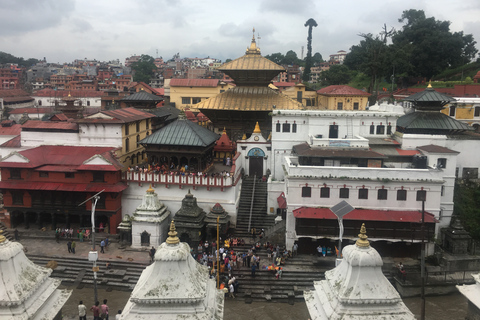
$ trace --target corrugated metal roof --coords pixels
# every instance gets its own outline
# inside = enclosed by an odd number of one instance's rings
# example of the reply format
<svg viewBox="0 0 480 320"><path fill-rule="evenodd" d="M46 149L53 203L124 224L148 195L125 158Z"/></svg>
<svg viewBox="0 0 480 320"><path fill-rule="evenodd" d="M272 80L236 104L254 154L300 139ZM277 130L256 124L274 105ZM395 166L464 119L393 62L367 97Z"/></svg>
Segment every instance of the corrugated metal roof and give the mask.
<svg viewBox="0 0 480 320"><path fill-rule="evenodd" d="M65 130L69 130L78 131L78 126L76 123L70 122L53 122L34 120L30 120L28 121L22 125L22 130L26 129L29 131L28 129L48 129Z"/></svg>
<svg viewBox="0 0 480 320"><path fill-rule="evenodd" d="M163 98L147 92L145 91L140 91L133 94L127 96L121 99L121 101L146 101L153 102L151 101L158 102L163 101Z"/></svg>
<svg viewBox="0 0 480 320"><path fill-rule="evenodd" d="M19 135L15 137L14 138L7 141L0 145L0 147L5 148L17 148L21 147L21 136Z"/></svg>
<svg viewBox="0 0 480 320"><path fill-rule="evenodd" d="M139 144L166 145L189 146L196 147L206 147L213 144L219 137L219 135L188 120L177 120L158 130L156 132L140 141Z"/></svg>
<svg viewBox="0 0 480 320"><path fill-rule="evenodd" d="M149 112L160 118L163 117L167 116L169 117L165 120L167 121L174 120L172 119L177 119L180 112L180 110L176 108L169 105L168 106L164 106L149 110Z"/></svg>
<svg viewBox="0 0 480 320"><path fill-rule="evenodd" d="M311 147L307 143L303 143L298 145L293 146L293 149L296 154L300 156L316 157L329 158L358 158L381 159L386 158L384 155L370 150L344 149L320 148Z"/></svg>
<svg viewBox="0 0 480 320"><path fill-rule="evenodd" d="M407 128L410 131L415 130L443 130L447 131L452 130L473 130L473 128L442 113L438 112L427 112L417 111L404 115L397 119L397 127Z"/></svg>
<svg viewBox="0 0 480 320"><path fill-rule="evenodd" d="M448 148L436 145L431 144L429 145L428 145L417 147L417 149L428 152L433 153L454 153L456 154L461 153Z"/></svg>
<svg viewBox="0 0 480 320"><path fill-rule="evenodd" d="M442 93L440 93L436 91L432 88L426 88L424 91L418 92L412 95L405 98L404 100L416 103L417 102L441 102L442 104L443 105L449 102L454 101L455 101L455 99L449 96Z"/></svg>
<svg viewBox="0 0 480 320"><path fill-rule="evenodd" d="M93 184L79 183L68 183L46 182L18 181L0 181L0 189L27 190L61 191L80 192L99 192L103 190L106 192L111 192L115 193L120 192L126 189L127 185L125 183L121 182L115 184L97 183Z"/></svg>
<svg viewBox="0 0 480 320"><path fill-rule="evenodd" d="M196 109L215 110L253 111L272 111L275 104L277 110L293 110L304 109L302 104L281 93L266 87L244 86L237 86L213 97L203 101L195 105Z"/></svg>
<svg viewBox="0 0 480 320"><path fill-rule="evenodd" d="M371 94L367 92L358 89L345 85L332 85L321 89L317 91L318 94L328 96L339 96L337 95L344 96L370 96Z"/></svg>
<svg viewBox="0 0 480 320"><path fill-rule="evenodd" d="M156 117L151 113L147 112L134 108L123 108L125 109L107 110L98 112L111 117L115 119L107 119L100 116L93 115L86 117L88 118L80 119L76 120L77 123L127 123L147 119Z"/></svg>
<svg viewBox="0 0 480 320"><path fill-rule="evenodd" d="M422 213L419 211L407 211L385 210L355 209L343 217L343 220L377 221L400 222L411 222L418 223L422 221ZM332 211L328 208L301 207L297 209L293 210L294 217L297 218L322 219L336 220L338 219ZM428 212L425 212L425 223L436 223L437 221L434 215Z"/></svg>
<svg viewBox="0 0 480 320"><path fill-rule="evenodd" d="M52 113L54 110L54 108L49 107L45 107L37 108L31 107L33 108L22 108L14 109L9 112L9 114L21 114L25 113L29 114L46 113Z"/></svg>
<svg viewBox="0 0 480 320"><path fill-rule="evenodd" d="M118 170L122 168L122 166L111 153L117 148L109 147L94 147L72 146L42 146L18 152L30 161L28 163L16 162L10 162L0 161L0 167L10 167L35 168L47 165L66 166L75 166L78 168L87 160L96 155L102 155L110 164L110 170L114 169ZM89 170L96 170L95 165L88 165Z"/></svg>

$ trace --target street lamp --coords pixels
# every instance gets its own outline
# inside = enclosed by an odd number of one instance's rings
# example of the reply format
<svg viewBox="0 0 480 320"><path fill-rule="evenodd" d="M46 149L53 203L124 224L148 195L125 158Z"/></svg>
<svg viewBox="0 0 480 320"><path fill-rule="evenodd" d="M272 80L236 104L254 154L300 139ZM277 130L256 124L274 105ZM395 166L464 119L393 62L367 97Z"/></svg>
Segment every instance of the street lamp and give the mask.
<svg viewBox="0 0 480 320"><path fill-rule="evenodd" d="M97 284L97 272L99 271L99 267L97 267L96 263L98 259L98 251L95 250L95 210L97 203L100 198L100 194L106 189L104 189L99 192L78 205L80 206L89 201L92 200L91 216L92 232L92 249L89 253L88 260L93 262L92 270L94 275L94 305L98 301Z"/></svg>

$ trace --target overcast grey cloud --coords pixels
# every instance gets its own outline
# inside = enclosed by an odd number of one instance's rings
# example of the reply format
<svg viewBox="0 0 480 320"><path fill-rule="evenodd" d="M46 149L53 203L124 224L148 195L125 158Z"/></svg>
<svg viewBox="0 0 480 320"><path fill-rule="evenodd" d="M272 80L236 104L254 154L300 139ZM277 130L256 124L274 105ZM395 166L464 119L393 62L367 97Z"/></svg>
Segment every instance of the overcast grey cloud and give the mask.
<svg viewBox="0 0 480 320"><path fill-rule="evenodd" d="M359 33L380 34L384 23L390 28L402 29L398 21L404 10L413 9L424 10L428 17L434 16L438 20L448 20L452 22L450 30L471 33L480 42L480 0L451 1L447 0L373 0L365 1L349 0L330 2L311 0L254 0L232 1L199 0L195 1L177 0L0 0L0 11L2 15L0 22L0 50L24 58L46 58L50 62L69 62L81 58L104 60L120 59L123 63L125 58L133 54L158 55L168 59L179 51L181 57L214 57L223 60L243 55L251 40L253 27L263 55L279 52L283 54L292 49L301 57L303 47L306 56L307 28L303 26L309 18L315 19L318 25L313 31L313 52L319 52L326 58L339 50L346 50L360 42Z"/></svg>

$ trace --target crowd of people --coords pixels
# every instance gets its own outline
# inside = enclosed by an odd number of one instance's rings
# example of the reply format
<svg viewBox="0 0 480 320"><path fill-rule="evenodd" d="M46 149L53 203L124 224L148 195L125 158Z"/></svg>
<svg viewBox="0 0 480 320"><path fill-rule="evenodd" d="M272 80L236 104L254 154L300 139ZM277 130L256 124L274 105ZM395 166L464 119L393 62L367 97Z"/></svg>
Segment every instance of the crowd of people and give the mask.
<svg viewBox="0 0 480 320"><path fill-rule="evenodd" d="M102 306L99 301L96 301L94 305L88 310L92 312L94 320L98 320L102 319L109 320L109 308L107 304L108 300L104 298ZM79 318L81 320L86 320L87 318L87 308L84 304L83 301L80 301L78 306ZM121 319L120 318L122 310L118 310L117 315L116 313L115 320Z"/></svg>
<svg viewBox="0 0 480 320"><path fill-rule="evenodd" d="M75 230L73 228L69 228L65 227L67 228L57 228L55 231L55 237L58 244L60 238L73 239L75 238L79 240L78 241L82 242L85 240L90 240L91 234L91 229L89 228L79 228ZM106 224L100 223L98 228L96 230L101 233L104 232L108 234L109 233L109 229L108 224Z"/></svg>
<svg viewBox="0 0 480 320"><path fill-rule="evenodd" d="M238 238L230 238L220 241L218 252L216 242L211 243L207 241L200 243L196 251L192 248L191 251L192 256L200 263L206 266L210 269L210 274L211 278L215 278L219 270L221 282L220 288L223 288L230 298L234 298L239 286L238 278L235 276L235 272L241 269L246 269L251 271L251 275L254 279L257 270L269 270L276 279L280 280L282 276L284 266L288 258L292 257L292 252L283 247L266 242L262 244L261 242L256 242L247 249L245 249L245 243L244 239ZM266 251L267 255L266 261L262 260L259 254L260 249ZM219 265L217 269L217 255L219 261Z"/></svg>
<svg viewBox="0 0 480 320"><path fill-rule="evenodd" d="M208 177L228 177L231 175L229 171L225 170L218 172L214 172L208 173L209 169L213 166L213 162L207 165L205 170L196 170L192 167L186 164L182 165L175 165L173 162L170 166L166 163L162 164L156 163L141 165L127 168L128 172L132 172L162 174L176 176L195 176L207 178Z"/></svg>

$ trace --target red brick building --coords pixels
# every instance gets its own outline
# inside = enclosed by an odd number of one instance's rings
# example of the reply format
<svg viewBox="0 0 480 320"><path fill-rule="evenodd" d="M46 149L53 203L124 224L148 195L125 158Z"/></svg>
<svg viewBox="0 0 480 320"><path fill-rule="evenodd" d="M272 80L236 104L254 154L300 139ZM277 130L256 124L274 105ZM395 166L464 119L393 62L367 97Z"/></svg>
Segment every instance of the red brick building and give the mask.
<svg viewBox="0 0 480 320"><path fill-rule="evenodd" d="M5 223L12 228L22 226L28 228L32 223L37 227L70 227L74 228L91 226L90 218L91 212L91 202L78 206L84 201L98 192L104 190L96 206L96 226L108 223L111 234L116 234L116 229L122 218L122 210L121 203L122 193L127 187L125 183L121 181L121 165L117 160L114 154L115 148L109 147L44 146L18 152L14 152L7 156L0 162L1 174L0 188L3 194L5 213Z"/></svg>

